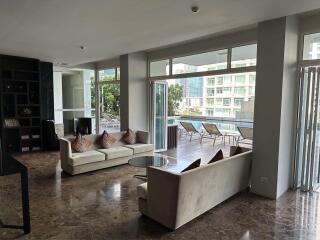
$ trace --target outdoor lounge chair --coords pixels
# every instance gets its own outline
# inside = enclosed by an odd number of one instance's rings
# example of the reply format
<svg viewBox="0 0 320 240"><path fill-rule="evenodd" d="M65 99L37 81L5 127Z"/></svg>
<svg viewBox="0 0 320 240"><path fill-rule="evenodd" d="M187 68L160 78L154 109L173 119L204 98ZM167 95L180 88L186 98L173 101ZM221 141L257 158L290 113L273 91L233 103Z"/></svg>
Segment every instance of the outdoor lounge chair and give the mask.
<svg viewBox="0 0 320 240"><path fill-rule="evenodd" d="M240 134L240 136L237 140L237 146L241 143L243 144L252 145L253 137L253 128L241 127L237 127Z"/></svg>
<svg viewBox="0 0 320 240"><path fill-rule="evenodd" d="M184 129L186 135L190 136L190 143L192 139L192 136L195 134L199 134L201 138L201 135L199 131L195 128L191 122L180 122L181 125Z"/></svg>
<svg viewBox="0 0 320 240"><path fill-rule="evenodd" d="M214 139L213 144L214 147L216 140L217 137L222 137L223 139L223 135L219 130L216 125L217 124L209 123L202 123L202 125L205 131L201 136L200 144L201 142L202 144L203 138L205 138Z"/></svg>

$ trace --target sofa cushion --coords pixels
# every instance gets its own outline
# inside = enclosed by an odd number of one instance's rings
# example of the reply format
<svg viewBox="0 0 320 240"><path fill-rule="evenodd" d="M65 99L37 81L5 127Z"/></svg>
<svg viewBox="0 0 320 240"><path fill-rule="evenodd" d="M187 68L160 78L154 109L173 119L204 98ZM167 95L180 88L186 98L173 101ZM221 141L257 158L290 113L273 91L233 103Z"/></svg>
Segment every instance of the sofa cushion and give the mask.
<svg viewBox="0 0 320 240"><path fill-rule="evenodd" d="M153 151L154 147L153 148L153 144L147 144L138 143L130 145L126 145L124 146L133 150L133 154L143 153L144 152Z"/></svg>
<svg viewBox="0 0 320 240"><path fill-rule="evenodd" d="M109 160L118 158L125 157L133 155L133 150L125 147L120 146L116 146L111 148L105 149L98 149L96 150L104 154L105 154L105 160Z"/></svg>
<svg viewBox="0 0 320 240"><path fill-rule="evenodd" d="M147 182L139 185L138 184L137 190L138 198L147 199L147 192L148 194L147 186Z"/></svg>
<svg viewBox="0 0 320 240"><path fill-rule="evenodd" d="M221 149L220 149L208 163L209 164L223 159L223 153Z"/></svg>
<svg viewBox="0 0 320 240"><path fill-rule="evenodd" d="M130 129L127 129L127 130L123 137L123 141L128 144L135 144L136 142L136 133Z"/></svg>
<svg viewBox="0 0 320 240"><path fill-rule="evenodd" d="M105 155L103 153L94 150L88 151L81 153L73 153L69 160L70 165L75 166L82 165L84 164L97 162L106 160L105 159Z"/></svg>

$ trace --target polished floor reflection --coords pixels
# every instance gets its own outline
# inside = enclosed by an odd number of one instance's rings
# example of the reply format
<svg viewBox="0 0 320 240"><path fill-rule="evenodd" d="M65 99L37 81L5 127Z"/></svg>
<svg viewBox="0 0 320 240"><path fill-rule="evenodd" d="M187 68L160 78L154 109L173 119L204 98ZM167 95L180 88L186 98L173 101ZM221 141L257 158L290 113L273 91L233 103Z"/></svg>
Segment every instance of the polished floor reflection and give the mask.
<svg viewBox="0 0 320 240"><path fill-rule="evenodd" d="M320 239L320 214L320 202L318 193L310 194L290 191L284 195L277 201L269 200L244 191L173 232L152 221L140 215L137 204L136 186L144 181L133 177L134 174L144 174L144 169L125 165L71 177L61 172L58 152L26 154L20 158L30 169L30 197L32 233L26 236L19 230L0 229L0 239L56 239L60 240L69 239ZM19 185L19 175L0 178L0 218L3 223L18 224L22 222ZM200 156L205 162L218 149L219 145L213 149L209 140L200 146L199 141L188 142L183 140L178 149L167 151L168 155L189 159ZM227 155L227 148L220 144L224 150Z"/></svg>

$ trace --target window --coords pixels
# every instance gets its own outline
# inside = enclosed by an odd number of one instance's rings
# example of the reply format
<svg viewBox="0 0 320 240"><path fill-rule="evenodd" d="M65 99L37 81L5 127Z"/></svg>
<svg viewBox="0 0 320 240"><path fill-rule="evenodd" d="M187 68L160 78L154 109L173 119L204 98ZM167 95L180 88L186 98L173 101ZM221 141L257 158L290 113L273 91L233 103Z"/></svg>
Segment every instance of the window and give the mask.
<svg viewBox="0 0 320 240"><path fill-rule="evenodd" d="M223 90L223 94L231 94L231 88L229 87L224 87Z"/></svg>
<svg viewBox="0 0 320 240"><path fill-rule="evenodd" d="M234 90L234 94L237 95L245 95L246 91L245 92L245 87L235 87Z"/></svg>
<svg viewBox="0 0 320 240"><path fill-rule="evenodd" d="M223 104L223 99L221 98L216 98L215 101L215 105L220 106Z"/></svg>
<svg viewBox="0 0 320 240"><path fill-rule="evenodd" d="M120 67L117 67L116 69L117 77L116 75L116 80L120 80Z"/></svg>
<svg viewBox="0 0 320 240"><path fill-rule="evenodd" d="M233 120L253 120L254 106L254 93L255 85L236 85L235 80L236 76L241 79L245 79L245 83L249 82L250 75L255 75L255 72L245 72L247 73L209 76L167 80L169 86L168 91L168 108L169 116L173 116L170 109L174 109L174 114L176 117L180 115L187 116L202 116L235 118ZM208 85L213 83L214 79L217 84L218 78L223 79L223 84L217 87ZM229 86L224 84L225 81L230 82ZM175 85L175 89L171 89L171 85ZM226 111L221 109L227 109Z"/></svg>
<svg viewBox="0 0 320 240"><path fill-rule="evenodd" d="M215 84L215 78L213 77L209 78L207 78L207 85L210 86L214 86Z"/></svg>
<svg viewBox="0 0 320 240"><path fill-rule="evenodd" d="M251 85L255 85L256 75L254 74L250 74L249 77L249 84Z"/></svg>
<svg viewBox="0 0 320 240"><path fill-rule="evenodd" d="M232 77L229 75L225 75L224 78L223 83L224 85L228 85L232 83Z"/></svg>
<svg viewBox="0 0 320 240"><path fill-rule="evenodd" d="M169 59L164 59L166 60L154 61L150 62L150 75L151 77L156 76L160 76L169 75Z"/></svg>
<svg viewBox="0 0 320 240"><path fill-rule="evenodd" d="M245 83L246 76L244 75L236 75L235 78L235 84L238 85L244 85Z"/></svg>
<svg viewBox="0 0 320 240"><path fill-rule="evenodd" d="M206 111L206 115L209 116L214 116L214 109L207 109Z"/></svg>
<svg viewBox="0 0 320 240"><path fill-rule="evenodd" d="M207 105L211 106L214 105L215 100L211 98L208 98L207 101Z"/></svg>
<svg viewBox="0 0 320 240"><path fill-rule="evenodd" d="M309 60L320 59L320 33L314 33L312 34L308 34L304 36L304 43L303 56L303 60Z"/></svg>
<svg viewBox="0 0 320 240"><path fill-rule="evenodd" d="M173 58L172 62L173 66L172 73L175 74L198 72L210 71L214 67L217 69L226 69L227 67L227 49L223 49L223 50L214 51L198 54L183 57Z"/></svg>
<svg viewBox="0 0 320 240"><path fill-rule="evenodd" d="M231 103L231 99L229 98L224 98L223 101L223 106L230 106Z"/></svg>
<svg viewBox="0 0 320 240"><path fill-rule="evenodd" d="M99 72L99 89L100 97L99 101L100 115L100 132L105 130L109 132L120 131L120 81L116 82L109 82L111 81L115 81L120 79L120 69L118 66L117 68L101 70Z"/></svg>
<svg viewBox="0 0 320 240"><path fill-rule="evenodd" d="M258 44L250 44L252 45L248 45L232 48L231 57L231 67L233 68L246 67L250 66L254 66L256 65L257 45Z"/></svg>
<svg viewBox="0 0 320 240"><path fill-rule="evenodd" d="M235 98L234 101L234 106L239 107L241 107L241 104L243 100L243 98Z"/></svg>
<svg viewBox="0 0 320 240"><path fill-rule="evenodd" d="M116 68L112 68L110 69L100 70L99 73L99 80L100 82L109 81L115 81L116 79Z"/></svg>
<svg viewBox="0 0 320 240"><path fill-rule="evenodd" d="M222 78L221 76L217 78L217 85L223 85L223 76Z"/></svg>
<svg viewBox="0 0 320 240"><path fill-rule="evenodd" d="M207 88L207 96L214 96L214 92L215 92L214 88Z"/></svg>
<svg viewBox="0 0 320 240"><path fill-rule="evenodd" d="M255 88L253 87L249 87L249 95L251 96L255 95Z"/></svg>

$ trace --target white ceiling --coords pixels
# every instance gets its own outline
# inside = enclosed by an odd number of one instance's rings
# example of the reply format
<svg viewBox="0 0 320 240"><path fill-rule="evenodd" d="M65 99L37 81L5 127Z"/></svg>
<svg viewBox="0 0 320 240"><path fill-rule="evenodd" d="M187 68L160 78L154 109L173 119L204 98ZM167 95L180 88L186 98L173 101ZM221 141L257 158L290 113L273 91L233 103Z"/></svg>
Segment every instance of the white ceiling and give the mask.
<svg viewBox="0 0 320 240"><path fill-rule="evenodd" d="M62 63L63 62L73 65L98 60L112 58L126 53L155 48L243 26L254 24L260 21L307 11L320 8L320 0L50 0L0 0L0 53L14 55L37 58L42 60ZM200 8L200 12L196 14L191 14L190 7L196 3ZM84 51L79 49L82 44L88 48Z"/></svg>

